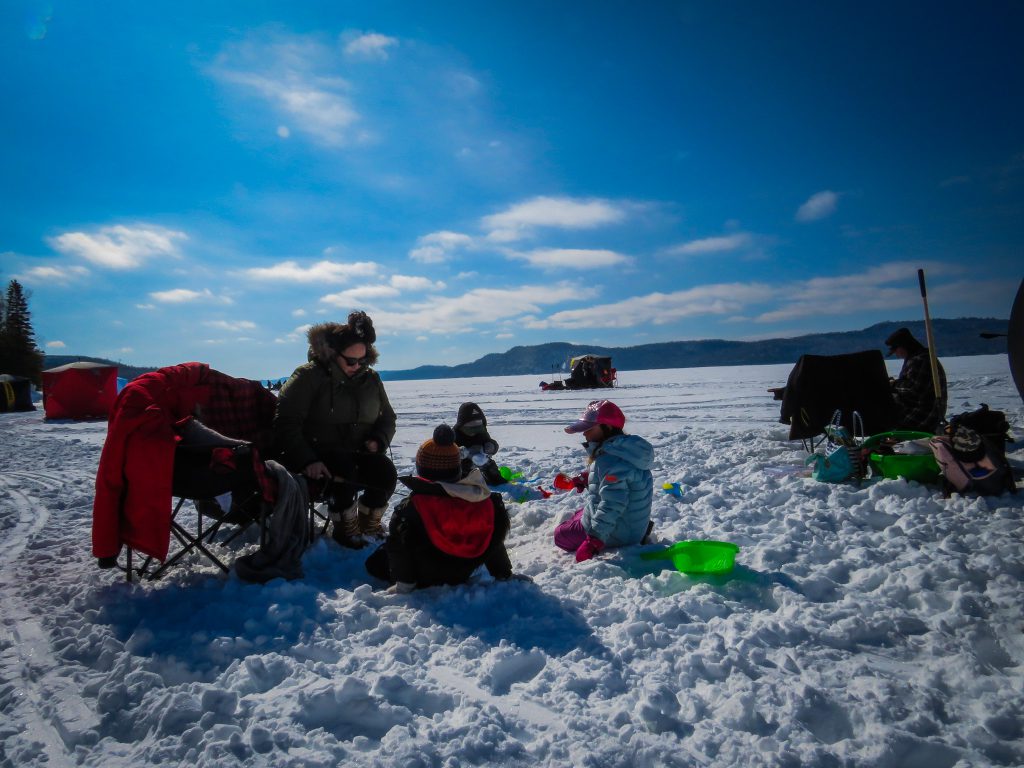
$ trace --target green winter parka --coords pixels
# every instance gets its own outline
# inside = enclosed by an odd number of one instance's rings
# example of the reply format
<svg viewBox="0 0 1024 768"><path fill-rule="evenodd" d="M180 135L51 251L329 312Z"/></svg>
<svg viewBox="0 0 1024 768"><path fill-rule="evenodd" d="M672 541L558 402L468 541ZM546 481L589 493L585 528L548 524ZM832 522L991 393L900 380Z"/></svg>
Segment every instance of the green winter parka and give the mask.
<svg viewBox="0 0 1024 768"><path fill-rule="evenodd" d="M289 470L296 472L332 453L365 451L365 441L377 439L382 454L392 442L396 428L396 415L390 403L379 375L370 368L364 368L349 379L338 366L332 353L315 334L315 326L310 332L310 361L296 369L281 390L274 422L275 443L280 460Z"/></svg>

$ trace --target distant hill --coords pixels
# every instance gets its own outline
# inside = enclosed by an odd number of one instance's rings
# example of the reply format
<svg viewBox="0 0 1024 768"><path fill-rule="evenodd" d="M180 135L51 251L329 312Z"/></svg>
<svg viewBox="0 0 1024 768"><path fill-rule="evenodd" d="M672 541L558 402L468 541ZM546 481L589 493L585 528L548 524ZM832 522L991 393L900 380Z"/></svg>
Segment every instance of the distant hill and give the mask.
<svg viewBox="0 0 1024 768"><path fill-rule="evenodd" d="M858 331L835 332L744 342L718 339L668 342L625 347L571 344L558 342L532 346L517 346L503 353L490 353L470 363L451 366L428 365L407 370L379 371L384 380L405 380L534 374L550 377L555 369L564 373L562 366L571 357L588 352L612 357L614 366L620 371L694 367L794 363L803 354L831 355L871 349L886 351L884 340L899 327L907 327L925 344L926 336L923 321L886 321ZM1007 333L1008 320L988 318L961 318L957 319L932 319L939 357L966 356L1007 352L1005 339L982 339L979 334L983 332Z"/></svg>
<svg viewBox="0 0 1024 768"><path fill-rule="evenodd" d="M744 342L719 339L669 342L625 347L614 347L556 342L531 346L518 346L501 353L490 353L473 362L450 366L429 365L406 370L379 371L383 380L413 380L535 374L550 378L556 370L564 374L563 365L570 357L588 353L612 356L614 365L619 371L694 367L794 363L803 354L833 355L876 348L885 352L884 339L899 327L908 327L924 344L926 337L923 321L886 321L858 331L837 332ZM982 339L980 333L1007 333L1008 320L989 318L961 318L957 319L932 319L939 357L966 356L1006 352L1006 339ZM120 377L130 379L156 368L133 366L100 358L68 355L45 355L44 370L80 360L118 365Z"/></svg>

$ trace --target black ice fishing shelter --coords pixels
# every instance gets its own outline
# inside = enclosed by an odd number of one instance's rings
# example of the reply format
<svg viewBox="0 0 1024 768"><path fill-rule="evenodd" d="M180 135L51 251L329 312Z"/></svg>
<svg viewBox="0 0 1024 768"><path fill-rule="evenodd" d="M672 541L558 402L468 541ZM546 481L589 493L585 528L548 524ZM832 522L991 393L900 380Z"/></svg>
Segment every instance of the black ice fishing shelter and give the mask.
<svg viewBox="0 0 1024 768"><path fill-rule="evenodd" d="M30 379L23 377L4 374L0 376L0 412L29 411L37 410L32 401L32 384Z"/></svg>

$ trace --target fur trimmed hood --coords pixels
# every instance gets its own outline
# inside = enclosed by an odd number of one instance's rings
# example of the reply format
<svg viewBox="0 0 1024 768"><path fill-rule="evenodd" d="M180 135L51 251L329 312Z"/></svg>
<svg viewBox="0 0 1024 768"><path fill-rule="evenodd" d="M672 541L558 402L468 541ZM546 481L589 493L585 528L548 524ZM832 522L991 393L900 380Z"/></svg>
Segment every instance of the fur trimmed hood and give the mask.
<svg viewBox="0 0 1024 768"><path fill-rule="evenodd" d="M373 365L378 360L378 353L374 345L376 334L369 316L361 312L350 313L348 323L326 322L313 325L307 332L307 338L309 342L308 359L329 367L343 350L355 343L364 343L367 348L367 367Z"/></svg>

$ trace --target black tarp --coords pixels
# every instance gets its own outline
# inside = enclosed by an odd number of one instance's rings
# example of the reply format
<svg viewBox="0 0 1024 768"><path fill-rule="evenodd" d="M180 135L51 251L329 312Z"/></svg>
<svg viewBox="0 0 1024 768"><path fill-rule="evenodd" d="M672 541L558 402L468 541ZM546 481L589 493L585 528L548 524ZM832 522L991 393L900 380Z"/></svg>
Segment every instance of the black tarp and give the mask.
<svg viewBox="0 0 1024 768"><path fill-rule="evenodd" d="M36 411L32 401L32 384L28 378L5 374L0 376L0 412L27 411Z"/></svg>
<svg viewBox="0 0 1024 768"><path fill-rule="evenodd" d="M780 422L790 425L790 439L806 439L821 435L837 409L842 412L843 424L852 432L852 413L857 410L863 421L865 434L870 435L892 430L896 422L895 408L884 358L879 349L833 356L801 355L789 376L782 399Z"/></svg>

